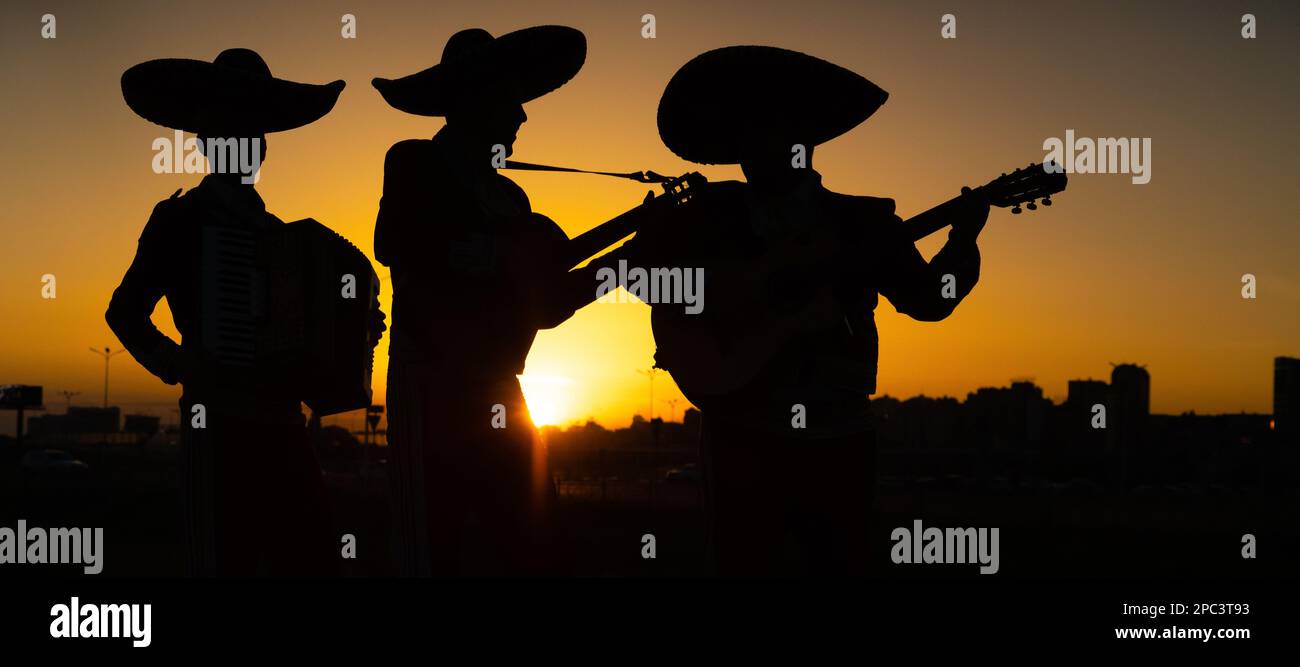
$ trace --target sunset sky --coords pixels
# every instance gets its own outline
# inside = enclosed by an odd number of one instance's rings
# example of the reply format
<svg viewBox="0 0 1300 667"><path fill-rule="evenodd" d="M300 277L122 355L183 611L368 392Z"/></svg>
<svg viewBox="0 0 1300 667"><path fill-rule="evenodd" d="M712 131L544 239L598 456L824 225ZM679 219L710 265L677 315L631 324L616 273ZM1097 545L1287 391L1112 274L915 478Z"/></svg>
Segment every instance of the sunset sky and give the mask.
<svg viewBox="0 0 1300 667"><path fill-rule="evenodd" d="M1281 36L1294 33L1300 10L1281 2L1156 3L880 2L610 2L606 0L430 2L12 2L0 7L0 272L0 383L44 384L47 407L62 410L62 390L79 391L72 404L99 405L103 364L87 347L121 346L103 321L104 310L155 202L197 184L201 176L152 174L152 141L172 133L135 116L122 101L119 78L131 64L162 57L210 59L227 47L260 51L276 76L307 82L348 81L334 112L309 127L270 136L259 190L270 211L286 221L315 217L371 254L385 151L399 139L432 137L442 121L403 114L384 104L370 78L403 76L435 63L449 34L476 25L496 34L545 22L574 26L588 35L587 65L566 87L530 104L514 157L521 160L608 170L701 171L711 179L740 178L739 168L693 166L670 153L658 139L654 111L665 84L678 67L701 51L732 44L767 44L808 52L859 72L891 93L887 104L862 126L817 150L815 166L833 191L892 197L905 218L1013 168L1042 160L1050 137L1142 137L1152 139L1151 183L1135 186L1128 175L1075 175L1053 208L1017 217L995 209L980 242L984 260L981 282L951 318L939 324L913 322L882 301L877 316L881 339L880 393L954 395L1028 376L1060 401L1071 378L1108 378L1112 361L1144 363L1152 374L1152 410L1159 412L1270 412L1272 357L1300 354L1300 227L1295 196L1300 133L1296 79L1300 47ZM595 419L609 426L624 426L634 413L646 414L653 343L646 305L596 303L538 339L526 366L526 390L544 422ZM511 172L539 210L573 236L637 204L645 187L601 177ZM111 403L168 417L180 388L164 386L126 355L113 360ZM680 395L663 374L655 386L656 414L665 415ZM377 352L376 403L384 403L387 338ZM1257 16L1259 39L1241 39L1241 14ZM357 15L358 39L341 39L341 15ZM956 15L958 38L940 39L940 16ZM41 15L57 17L57 39L40 39ZM1258 299L1241 298L1242 274L1258 278ZM57 276L57 299L41 299L43 274ZM641 38L641 16L655 14L657 38ZM164 304L154 320L175 336ZM389 312L388 270L377 265ZM943 235L920 244L928 257ZM12 430L12 419L0 417L0 432Z"/></svg>

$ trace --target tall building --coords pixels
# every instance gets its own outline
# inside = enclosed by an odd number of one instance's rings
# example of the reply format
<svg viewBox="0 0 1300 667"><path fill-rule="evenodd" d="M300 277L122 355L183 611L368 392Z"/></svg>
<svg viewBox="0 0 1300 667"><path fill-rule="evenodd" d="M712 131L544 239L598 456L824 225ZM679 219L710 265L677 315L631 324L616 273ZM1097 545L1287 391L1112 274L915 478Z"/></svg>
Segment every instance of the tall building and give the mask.
<svg viewBox="0 0 1300 667"><path fill-rule="evenodd" d="M1144 367L1128 363L1115 365L1112 372L1107 413L1107 430L1111 446L1118 449L1123 453L1131 452L1142 443L1145 436L1150 410L1150 375Z"/></svg>
<svg viewBox="0 0 1300 667"><path fill-rule="evenodd" d="M1280 443L1293 444L1300 444L1300 358L1276 357L1274 368L1274 382L1273 415L1274 429Z"/></svg>
<svg viewBox="0 0 1300 667"><path fill-rule="evenodd" d="M1113 368L1111 382L1111 398L1114 405L1114 410L1144 422L1150 411L1150 376L1144 367L1133 364L1119 364Z"/></svg>
<svg viewBox="0 0 1300 667"><path fill-rule="evenodd" d="M1103 448L1107 441L1107 430L1094 428L1095 415L1094 406L1100 405L1109 411L1110 395L1110 387L1105 381L1090 379L1078 379L1068 381L1068 391L1066 401L1059 409L1061 420L1059 433L1065 445L1079 447L1091 453L1095 453Z"/></svg>

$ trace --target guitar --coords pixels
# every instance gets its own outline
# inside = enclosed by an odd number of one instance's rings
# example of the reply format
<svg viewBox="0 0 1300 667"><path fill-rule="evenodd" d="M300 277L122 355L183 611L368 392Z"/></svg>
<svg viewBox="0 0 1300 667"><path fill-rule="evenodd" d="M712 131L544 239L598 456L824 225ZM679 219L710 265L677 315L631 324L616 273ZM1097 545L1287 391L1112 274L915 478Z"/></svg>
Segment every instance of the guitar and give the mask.
<svg viewBox="0 0 1300 667"><path fill-rule="evenodd" d="M525 252L534 253L540 248L549 248L548 261L553 261L567 272L606 248L637 231L650 220L674 207L688 203L699 188L707 184L707 179L697 172L690 172L676 178L664 176L653 171L621 172L598 171L507 160L504 168L514 170L586 174L622 178L644 183L657 183L665 192L657 197L650 192L639 206L629 210L566 242L563 248L552 248L543 240L525 236ZM532 216L546 220L546 227L554 224L545 216L533 211Z"/></svg>
<svg viewBox="0 0 1300 667"><path fill-rule="evenodd" d="M707 184L707 178L696 172L689 172L679 177L663 179L660 183L665 193L654 197L648 196L642 204L599 225L569 240L565 249L562 264L566 269L572 269L597 253L636 231L655 217L666 213L676 207L687 204L701 187Z"/></svg>
<svg viewBox="0 0 1300 667"><path fill-rule="evenodd" d="M981 195L993 206L1004 208L1011 207L1011 214L1022 214L1022 207L1031 211L1037 210L1038 204L1035 200L1041 199L1041 205L1052 206L1051 195L1065 191L1068 177L1064 171L1048 171L1049 166L1059 167L1049 161L1048 165L1034 164L1006 173L984 185L974 189L974 193ZM957 197L906 220L910 238L914 242L923 239L947 226L947 215L959 202ZM963 194L971 192L971 188L962 188Z"/></svg>
<svg viewBox="0 0 1300 667"><path fill-rule="evenodd" d="M685 314L678 308L655 307L652 311L652 326L657 347L656 364L669 371L685 396L697 406L741 388L754 379L792 337L849 322L832 293L832 272L822 270L838 253L840 241L836 235L822 233L798 243L783 243L759 257L714 264L706 275L704 312L697 316ZM999 177L976 189L964 188L961 195L911 218L905 223L909 240L916 242L944 228L952 218L951 214L965 205L961 196L980 196L993 206L1011 209L1013 215L1042 206L1052 206L1051 196L1065 190L1067 174L1048 171L1040 164L1032 164Z"/></svg>

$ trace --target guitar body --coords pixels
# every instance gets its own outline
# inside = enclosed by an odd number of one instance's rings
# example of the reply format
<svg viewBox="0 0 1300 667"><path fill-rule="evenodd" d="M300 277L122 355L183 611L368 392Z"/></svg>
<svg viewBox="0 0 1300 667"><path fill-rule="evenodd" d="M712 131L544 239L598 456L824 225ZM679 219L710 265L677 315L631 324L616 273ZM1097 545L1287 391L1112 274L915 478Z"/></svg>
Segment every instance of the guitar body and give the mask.
<svg viewBox="0 0 1300 667"><path fill-rule="evenodd" d="M655 366L669 371L682 393L692 404L704 409L722 397L742 389L756 378L766 363L799 333L815 330L817 320L835 320L838 309L828 289L818 290L817 305L808 308L820 310L825 314L806 318L792 317L766 322L740 316L703 320L695 316L657 306L652 311L651 321L656 347Z"/></svg>
<svg viewBox="0 0 1300 667"><path fill-rule="evenodd" d="M841 265L838 229L831 226L804 225L765 242L752 235L741 183L715 184L692 203L692 227L676 240L687 247L707 251L689 252L671 262L658 261L658 265L704 268L704 309L691 315L678 305L655 305L652 311L652 325L656 346L656 365L670 371L685 397L700 408L751 383L769 360L800 334L835 324L843 315L832 293L834 267ZM659 228L655 231L671 233L673 229Z"/></svg>
<svg viewBox="0 0 1300 667"><path fill-rule="evenodd" d="M556 223L545 215L535 212L530 212L511 219L512 232L503 236L504 247L499 248L503 280L513 294L510 308L525 316L533 328L544 328L555 325L545 306L544 292L569 269L561 259L569 238Z"/></svg>

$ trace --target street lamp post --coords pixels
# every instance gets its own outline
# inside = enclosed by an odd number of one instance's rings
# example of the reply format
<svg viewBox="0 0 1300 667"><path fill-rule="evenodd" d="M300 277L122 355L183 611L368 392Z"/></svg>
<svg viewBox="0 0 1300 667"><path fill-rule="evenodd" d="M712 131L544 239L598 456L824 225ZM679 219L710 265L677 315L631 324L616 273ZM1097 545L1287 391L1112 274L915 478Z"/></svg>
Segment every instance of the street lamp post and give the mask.
<svg viewBox="0 0 1300 667"><path fill-rule="evenodd" d="M111 351L110 347L106 347L101 351L92 347L89 351L103 357L105 364L104 381L103 408L108 408L109 369L109 361L115 356L123 352L124 350Z"/></svg>
<svg viewBox="0 0 1300 667"><path fill-rule="evenodd" d="M647 421L653 421L654 401L654 379L659 370L658 368L652 368L645 370L638 370L637 373L648 376L649 382L649 412Z"/></svg>

